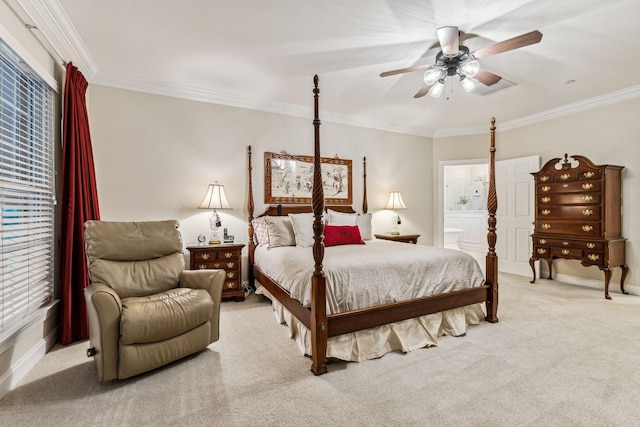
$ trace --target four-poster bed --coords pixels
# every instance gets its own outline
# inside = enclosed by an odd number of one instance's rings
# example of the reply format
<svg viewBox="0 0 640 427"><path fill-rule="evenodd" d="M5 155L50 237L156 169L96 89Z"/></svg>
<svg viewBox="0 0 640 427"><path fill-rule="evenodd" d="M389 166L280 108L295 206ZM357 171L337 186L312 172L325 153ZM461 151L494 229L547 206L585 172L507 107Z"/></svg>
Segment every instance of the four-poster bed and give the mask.
<svg viewBox="0 0 640 427"><path fill-rule="evenodd" d="M429 321L428 315L440 314L458 316L456 321L472 318L478 314L477 307L484 303L486 313L479 312L486 321L497 322L498 290L498 259L495 251L497 202L495 184L495 119L491 119L490 180L488 200L488 252L486 256L486 274L483 278L477 262L467 255L460 252L392 242L370 241L358 246L358 251L370 251L354 263L365 264L373 252L380 251L379 246L391 245L388 252L413 251L400 256L415 264L420 264L418 252L429 252L433 257L424 275L412 273L416 282L443 282L442 277L454 277L452 282L440 283L433 289L421 289L403 288L406 296L400 297L386 295L377 303L352 301L337 305L335 292L340 292L340 273L326 269L341 261L345 261L351 252L343 246L334 248L325 260L324 230L325 210L348 214L355 213L351 206L325 206L321 169L318 102L319 92L317 75L314 80L314 165L312 199L311 206L271 206L255 219L280 217L305 213L313 217L313 235L311 247L305 252L303 248L281 248L288 251L275 264L310 265L310 262L294 261L293 256L311 251L314 261L309 288L301 290L284 284L286 278L271 264L262 263L269 251L278 252L275 248L261 248L256 241L252 179L251 146L248 150L248 206L249 240L248 244L249 278L251 286L257 280L267 296L284 311L304 331L312 360L311 370L316 376L327 372L327 349L329 340L337 341L344 337L395 325L408 321L417 320L423 324ZM375 292L386 294L397 285L406 285L404 279L387 283L386 268L379 268L376 273L381 278L380 283L368 283ZM366 189L366 159L364 159L364 188L363 212L367 212ZM434 263L442 263L441 271L434 267ZM429 274L436 274L437 278L430 278ZM327 281L327 273L332 280Z"/></svg>

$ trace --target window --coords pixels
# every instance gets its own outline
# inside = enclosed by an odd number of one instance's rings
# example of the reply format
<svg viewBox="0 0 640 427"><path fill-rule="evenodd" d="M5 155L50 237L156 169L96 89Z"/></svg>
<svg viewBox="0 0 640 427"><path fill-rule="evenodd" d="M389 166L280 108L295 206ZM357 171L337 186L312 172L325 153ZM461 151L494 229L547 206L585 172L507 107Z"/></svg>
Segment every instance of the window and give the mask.
<svg viewBox="0 0 640 427"><path fill-rule="evenodd" d="M51 300L53 295L54 246L54 206L55 202L54 179L53 125L54 121L54 91L40 78L0 39L0 210L2 217L0 228L0 335L29 321L30 315Z"/></svg>

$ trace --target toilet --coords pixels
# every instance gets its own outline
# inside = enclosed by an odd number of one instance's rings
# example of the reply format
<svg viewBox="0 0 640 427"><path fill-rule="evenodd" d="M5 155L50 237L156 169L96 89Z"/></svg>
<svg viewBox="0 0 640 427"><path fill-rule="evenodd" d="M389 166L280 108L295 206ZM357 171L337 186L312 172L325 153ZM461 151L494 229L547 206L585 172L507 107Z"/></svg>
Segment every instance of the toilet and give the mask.
<svg viewBox="0 0 640 427"><path fill-rule="evenodd" d="M458 244L457 245L459 239L460 233L464 230L457 228L452 228L444 227L444 247L451 249L459 249Z"/></svg>

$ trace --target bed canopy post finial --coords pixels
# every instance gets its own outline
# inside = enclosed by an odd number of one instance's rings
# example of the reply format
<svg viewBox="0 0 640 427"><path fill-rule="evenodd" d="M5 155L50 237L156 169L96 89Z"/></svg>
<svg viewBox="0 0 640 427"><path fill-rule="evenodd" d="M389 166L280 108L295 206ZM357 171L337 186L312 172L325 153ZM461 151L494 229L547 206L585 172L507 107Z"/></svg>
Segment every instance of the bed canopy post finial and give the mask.
<svg viewBox="0 0 640 427"><path fill-rule="evenodd" d="M248 164L247 168L248 174L248 194L247 199L248 221L248 260L250 268L248 270L248 282L250 287L255 288L253 270L251 266L253 266L253 260L255 248L253 223L252 223L254 212L254 204L252 184L252 150L249 144L247 151L247 158Z"/></svg>
<svg viewBox="0 0 640 427"><path fill-rule="evenodd" d="M367 156L363 157L363 203L362 210L363 208L363 213L367 213L368 211L367 190L367 183L366 179L367 177L366 168L367 164L366 159L366 157Z"/></svg>
<svg viewBox="0 0 640 427"><path fill-rule="evenodd" d="M488 245L488 252L486 256L486 284L489 286L486 304L486 320L493 323L498 321L497 313L498 303L498 258L495 249L497 238L496 229L497 219L496 221L497 201L496 187L495 180L495 129L495 117L491 117L490 163L489 192L487 201L488 217L488 232L487 237Z"/></svg>
<svg viewBox="0 0 640 427"><path fill-rule="evenodd" d="M314 235L313 253L315 264L312 279L311 331L312 337L312 362L311 371L316 375L327 373L326 359L327 341L328 337L326 305L326 283L322 265L324 254L324 225L322 219L324 212L324 197L321 168L320 137L319 127L321 123L319 117L318 100L320 91L318 86L319 78L315 74L314 79L314 118L313 122L314 128L314 167L312 197L312 205L314 217L313 229Z"/></svg>

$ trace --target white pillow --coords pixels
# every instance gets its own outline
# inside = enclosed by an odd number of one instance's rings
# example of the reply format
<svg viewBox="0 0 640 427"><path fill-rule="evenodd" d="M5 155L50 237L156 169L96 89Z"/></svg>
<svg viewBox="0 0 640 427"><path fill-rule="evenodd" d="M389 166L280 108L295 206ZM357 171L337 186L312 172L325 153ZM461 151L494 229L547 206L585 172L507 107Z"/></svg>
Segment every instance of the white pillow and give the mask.
<svg viewBox="0 0 640 427"><path fill-rule="evenodd" d="M372 218L372 213L367 213L365 214L361 214L357 216L356 220L356 224L359 228L362 240L373 240L372 231L372 224L371 226Z"/></svg>
<svg viewBox="0 0 640 427"><path fill-rule="evenodd" d="M269 241L269 248L281 246L295 246L295 238L291 219L287 216L269 216L264 218L267 224L267 229Z"/></svg>
<svg viewBox="0 0 640 427"><path fill-rule="evenodd" d="M356 222L358 214L356 213L344 213L336 211L329 209L327 209L328 216L328 220L327 224L330 225L342 226L346 225L347 226L351 226L356 225Z"/></svg>
<svg viewBox="0 0 640 427"><path fill-rule="evenodd" d="M299 214L289 214L293 228L296 246L303 247L309 247L313 246L314 241L313 225L314 217L313 213L301 213Z"/></svg>

